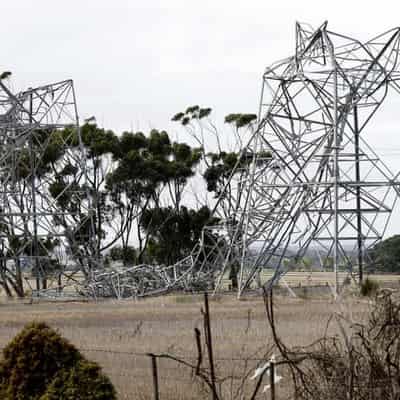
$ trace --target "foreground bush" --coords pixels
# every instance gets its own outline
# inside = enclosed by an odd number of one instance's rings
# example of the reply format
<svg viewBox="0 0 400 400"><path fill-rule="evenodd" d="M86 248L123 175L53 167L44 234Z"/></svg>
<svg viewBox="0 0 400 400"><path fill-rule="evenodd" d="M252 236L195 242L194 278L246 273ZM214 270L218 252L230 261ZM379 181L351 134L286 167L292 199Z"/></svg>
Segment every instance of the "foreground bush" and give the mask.
<svg viewBox="0 0 400 400"><path fill-rule="evenodd" d="M70 370L62 372L56 376L47 389L46 394L41 397L40 400L78 400L110 400L115 398L114 390L107 377L101 374L100 368L97 364L85 360L81 360Z"/></svg>
<svg viewBox="0 0 400 400"><path fill-rule="evenodd" d="M9 400L51 400L55 399L110 400L115 399L115 391L109 379L101 373L100 369L97 365L86 360L73 345L44 323L33 323L26 326L6 347L3 352L3 357L0 363L0 399Z"/></svg>

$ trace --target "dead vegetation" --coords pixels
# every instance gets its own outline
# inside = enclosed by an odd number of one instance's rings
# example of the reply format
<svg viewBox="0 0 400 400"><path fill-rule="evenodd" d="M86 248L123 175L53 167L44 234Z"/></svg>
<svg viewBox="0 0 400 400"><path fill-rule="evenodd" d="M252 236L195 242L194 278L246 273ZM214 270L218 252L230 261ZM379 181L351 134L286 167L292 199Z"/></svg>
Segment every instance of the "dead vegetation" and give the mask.
<svg viewBox="0 0 400 400"><path fill-rule="evenodd" d="M289 368L293 390L293 400L395 400L400 398L400 300L395 298L392 291L384 290L377 294L366 322L359 321L344 313L335 313L328 323L325 334L308 346L287 346L284 342L282 333L278 333L279 328L275 320L275 314L272 295L265 296L268 321L272 330L273 340L280 353L281 359L280 364ZM336 328L336 335L329 327L334 320Z"/></svg>

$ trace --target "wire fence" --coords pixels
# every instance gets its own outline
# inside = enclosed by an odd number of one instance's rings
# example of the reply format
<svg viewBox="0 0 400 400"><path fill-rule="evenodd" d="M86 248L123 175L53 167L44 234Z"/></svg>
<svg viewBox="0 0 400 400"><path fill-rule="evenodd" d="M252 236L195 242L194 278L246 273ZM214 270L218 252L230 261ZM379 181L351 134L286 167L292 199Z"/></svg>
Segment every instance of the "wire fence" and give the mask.
<svg viewBox="0 0 400 400"><path fill-rule="evenodd" d="M113 377L132 378L139 379L145 382L152 379L152 374L151 357L148 352L144 352L103 348L77 347L78 350L94 361L98 362L106 373ZM168 352L157 354L158 364L158 378L160 382L193 384L196 380L195 372L187 367L185 368L174 360L166 358L170 356ZM256 366L260 363L266 361L266 358L254 357L230 357L213 357L220 374L229 375L229 380L241 380L242 376L236 371L244 364L250 364ZM188 362L195 363L198 358L192 355L170 353L174 358ZM111 358L103 358L104 354L112 356ZM0 347L0 351L3 351L5 347ZM162 384L160 390L162 393Z"/></svg>
<svg viewBox="0 0 400 400"><path fill-rule="evenodd" d="M154 370L151 360L152 354L147 352L103 348L77 347L79 351L91 360L97 362L111 379L121 394L120 399L134 399L139 392L142 398L154 398ZM174 353L156 353L157 365L157 381L159 398L170 398L177 390L183 393L175 398L186 398L183 391L190 388L192 395L198 394L196 398L200 397L204 398L205 394L211 396L210 391L206 388L202 379L196 376L195 369L188 366L197 364L198 358L190 354ZM258 365L266 363L266 358L258 357L244 357L236 356L220 357L216 356L214 360L217 378L218 392L227 394L223 398L234 398L234 392L238 392L246 377L248 389L241 388L241 392L249 391L254 387L255 381L250 379ZM205 370L209 368L209 360L205 355L202 367ZM186 366L176 360L186 361ZM1 352L5 347L0 347Z"/></svg>
<svg viewBox="0 0 400 400"><path fill-rule="evenodd" d="M177 362L173 359L167 358L171 355L167 352L156 355L157 361L157 396L154 392L154 367L151 361L151 353L129 350L122 350L106 348L78 347L79 351L90 359L99 363L106 374L110 376L118 391L122 400L128 400L138 398L159 400L161 399L212 398L212 393L196 375L194 369ZM226 357L214 357L216 370L218 391L223 399L243 399L250 398L258 379L252 379L256 370L267 362L268 357L252 357L228 356ZM262 380L259 392L254 399L270 399L283 400L290 399L292 395L289 372L282 366L278 364L275 368L275 372L282 380L274 389L273 398L271 392L270 378L268 374ZM340 399L344 388L340 379L317 382L321 392L329 393L325 399L330 400L335 393ZM368 388L362 388L369 391L370 399L386 398L383 393L394 383L388 379L379 380L375 379ZM195 364L198 358L190 354L171 354L174 358ZM202 363L208 368L208 360L206 356ZM190 389L191 396L185 396ZM356 386L353 391L359 391ZM0 347L1 352L5 347Z"/></svg>
<svg viewBox="0 0 400 400"><path fill-rule="evenodd" d="M89 358L99 363L110 377L116 384L117 388L122 385L131 393L138 393L147 398L162 399L171 397L177 392L181 393L175 398L185 398L185 391L189 390L193 396L199 398L212 397L211 393L205 386L203 381L195 374L195 369L169 358L169 353L156 354L157 396L153 393L155 389L154 376L154 367L151 354L145 352L116 350L104 348L80 348L79 350ZM253 372L257 365L266 361L264 358L256 357L245 358L236 356L230 357L214 357L219 392L224 393L235 391L242 385L243 376L249 371ZM171 353L171 356L190 365L196 365L198 358L190 354L177 354ZM203 360L202 368L208 369L209 361L207 357ZM255 382L249 380L248 384L249 388L253 387ZM231 393L223 398L232 398Z"/></svg>
<svg viewBox="0 0 400 400"><path fill-rule="evenodd" d="M119 354L135 356L140 357L148 357L150 353L146 352L142 352L124 351L108 349L100 348L79 348L80 351L85 352L104 353ZM264 358L246 357L214 357L214 361L265 361L265 356ZM173 354L177 358L187 360L196 360L198 357L184 355L180 354Z"/></svg>
<svg viewBox="0 0 400 400"><path fill-rule="evenodd" d="M151 360L151 354L142 352L124 351L116 351L109 349L88 348L80 350L89 354L110 354L118 358L122 356L136 360L136 366L129 369L114 368L109 375L113 378L120 378L125 380L131 378L135 380L135 384L143 396L143 390L147 390L147 397L156 400L172 397L179 390L182 395L175 398L185 398L185 390L190 390L192 395L198 394L198 398L212 398L212 393L196 375L194 370L171 359L163 358L161 353L157 355L157 395L153 393L154 389L154 372ZM252 378L258 368L266 363L267 358L253 357L214 357L216 370L218 391L223 399L250 399L259 379ZM270 377L267 373L260 383L260 389L255 399L273 399L280 400L292 399L293 389L289 372L285 367L277 363L275 370L279 380L274 389L273 398L271 392ZM347 388L340 377L317 382L321 393L327 393L326 399L330 400L336 395L341 399ZM384 379L375 379L370 386L361 388L354 386L354 392L368 391L371 399L387 398L382 394L393 384L392 380ZM174 356L179 359L195 363L197 358L190 355L179 354ZM204 359L203 362L207 368L209 359ZM132 385L131 391L135 390Z"/></svg>

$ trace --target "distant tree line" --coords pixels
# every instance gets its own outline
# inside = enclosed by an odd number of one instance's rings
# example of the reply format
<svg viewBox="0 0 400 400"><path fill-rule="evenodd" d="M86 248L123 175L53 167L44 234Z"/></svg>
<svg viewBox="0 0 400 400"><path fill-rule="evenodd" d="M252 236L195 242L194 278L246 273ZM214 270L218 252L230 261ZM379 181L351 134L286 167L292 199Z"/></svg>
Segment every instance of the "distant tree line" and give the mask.
<svg viewBox="0 0 400 400"><path fill-rule="evenodd" d="M381 242L377 243L368 254L369 258L369 262L367 268L372 272L395 273L400 273L400 235L394 235Z"/></svg>

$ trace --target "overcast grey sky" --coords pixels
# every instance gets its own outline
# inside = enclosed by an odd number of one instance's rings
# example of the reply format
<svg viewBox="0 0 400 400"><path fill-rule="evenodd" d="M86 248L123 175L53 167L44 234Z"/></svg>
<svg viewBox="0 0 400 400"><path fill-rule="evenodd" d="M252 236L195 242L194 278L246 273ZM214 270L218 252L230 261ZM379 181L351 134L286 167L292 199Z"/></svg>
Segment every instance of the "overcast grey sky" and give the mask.
<svg viewBox="0 0 400 400"><path fill-rule="evenodd" d="M100 124L118 131L139 128L146 131L149 127L168 128L170 117L192 103L213 107L217 119L229 112L253 112L257 110L262 72L267 65L278 59L292 54L294 49L294 21L308 22L316 26L328 18L330 29L364 39L400 24L399 8L395 2L379 1L368 7L368 1L317 1L311 0L295 1L263 0L231 1L153 0L144 1L130 0L35 0L2 0L0 8L2 16L0 27L1 47L0 70L12 70L15 87L22 88L70 78L75 80L81 118L96 115Z"/></svg>
<svg viewBox="0 0 400 400"><path fill-rule="evenodd" d="M296 20L318 26L325 20L329 20L329 29L364 40L400 24L400 8L398 1L310 0L295 1L249 0L244 1L212 0L195 1L189 0L67 0L0 0L1 21L0 26L1 50L0 71L9 70L13 72L13 85L19 89L71 78L75 81L81 119L95 115L100 125L118 132L131 129L147 131L151 128L166 129L173 133L175 128L170 122L170 116L192 104L212 107L217 121L230 112L257 112L262 74L266 66L279 59L294 54L294 25ZM399 109L400 96L390 96L367 133L366 139L379 150L393 171L400 171ZM396 231L400 215L397 211L389 232Z"/></svg>

